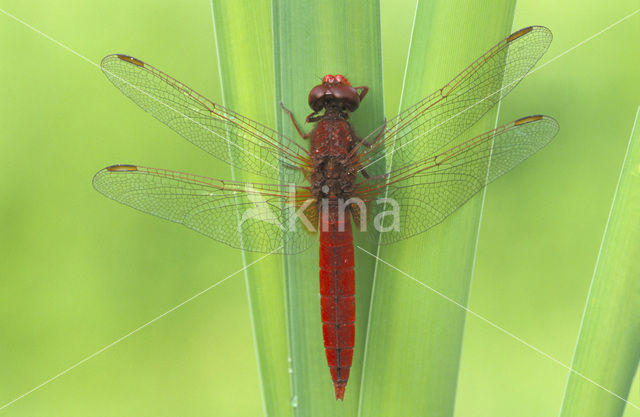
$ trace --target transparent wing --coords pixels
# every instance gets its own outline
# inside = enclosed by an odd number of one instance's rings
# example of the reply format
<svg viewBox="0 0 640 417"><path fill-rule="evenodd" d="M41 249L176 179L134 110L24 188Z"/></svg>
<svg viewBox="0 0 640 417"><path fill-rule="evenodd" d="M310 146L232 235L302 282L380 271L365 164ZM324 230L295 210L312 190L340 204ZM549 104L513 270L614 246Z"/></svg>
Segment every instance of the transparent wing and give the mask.
<svg viewBox="0 0 640 417"><path fill-rule="evenodd" d="M94 176L93 184L97 191L114 200L142 211L186 226L216 240L236 248L258 252L285 253L297 253L306 249L312 244L314 237L294 213L301 208L311 223L318 222L314 204L303 207L310 196L306 188L300 187L224 181L180 172L130 165L116 165L102 169Z"/></svg>
<svg viewBox="0 0 640 417"><path fill-rule="evenodd" d="M392 171L385 176L366 180L358 185L358 196L368 203L370 225L368 230L373 233L375 224L385 232L380 234L380 243L386 244L407 238L425 231L441 222L486 185L513 168L550 142L559 130L558 124L552 117L536 115L520 119L461 143L441 153ZM385 202L376 199L385 198L390 199ZM395 214L384 214L393 212L395 208Z"/></svg>
<svg viewBox="0 0 640 417"><path fill-rule="evenodd" d="M401 113L365 138L371 146L367 148L363 145L354 150L354 156L360 163L361 168L367 169L368 173L374 175L384 172L384 164L374 164L384 158L385 151L393 166L400 166L436 153L451 146L452 141L474 124L503 97L510 92L535 64L548 48L553 37L549 29L538 25L519 30L500 42L479 58L446 85Z"/></svg>
<svg viewBox="0 0 640 417"><path fill-rule="evenodd" d="M212 102L185 85L150 65L130 56L117 54L106 56L102 61L101 66L108 79L121 91L142 108L164 123L186 139L215 157L237 168L273 179L294 183L300 182L309 166L308 152L286 136ZM281 178L279 169L282 165L288 167Z"/></svg>

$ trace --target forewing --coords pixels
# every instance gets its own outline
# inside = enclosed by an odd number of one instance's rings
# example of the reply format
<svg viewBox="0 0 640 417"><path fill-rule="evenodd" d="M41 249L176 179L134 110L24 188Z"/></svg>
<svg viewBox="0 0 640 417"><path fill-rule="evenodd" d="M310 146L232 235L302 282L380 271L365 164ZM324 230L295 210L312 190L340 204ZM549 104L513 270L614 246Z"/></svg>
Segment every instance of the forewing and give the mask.
<svg viewBox="0 0 640 417"><path fill-rule="evenodd" d="M307 189L299 187L224 181L180 172L130 165L115 165L101 170L94 176L93 184L97 191L114 200L142 211L186 226L216 240L236 248L257 252L278 253L298 253L311 245L314 237L300 221L292 221L293 212L310 196ZM313 223L315 206L310 205L307 212Z"/></svg>
<svg viewBox="0 0 640 417"><path fill-rule="evenodd" d="M441 222L486 185L510 170L543 147L555 136L559 129L557 122L548 116L528 116L466 141L434 156L392 171L384 179L376 178L362 182L358 187L358 196L368 203L370 222L369 231L373 232L382 227L385 232L380 234L380 244L386 244L407 238L425 231ZM396 207L397 216L389 213ZM390 200L383 202L377 199L385 197Z"/></svg>
<svg viewBox="0 0 640 417"><path fill-rule="evenodd" d="M308 169L308 152L290 139L274 130L224 108L212 102L185 85L150 65L128 55L109 55L102 60L101 66L108 79L121 91L142 108L164 123L186 139L215 157L237 168L269 178L292 183L299 183L304 177L304 171ZM279 170L281 166L285 167L281 178Z"/></svg>
<svg viewBox="0 0 640 417"><path fill-rule="evenodd" d="M360 146L357 152L361 167L367 169L370 175L381 174L375 163L383 158L386 151L388 160L395 166L402 166L413 161L435 154L451 146L452 141L474 124L503 97L510 92L535 64L548 48L553 37L549 29L538 25L519 30L500 42L479 58L446 85L404 111L365 138L371 147Z"/></svg>

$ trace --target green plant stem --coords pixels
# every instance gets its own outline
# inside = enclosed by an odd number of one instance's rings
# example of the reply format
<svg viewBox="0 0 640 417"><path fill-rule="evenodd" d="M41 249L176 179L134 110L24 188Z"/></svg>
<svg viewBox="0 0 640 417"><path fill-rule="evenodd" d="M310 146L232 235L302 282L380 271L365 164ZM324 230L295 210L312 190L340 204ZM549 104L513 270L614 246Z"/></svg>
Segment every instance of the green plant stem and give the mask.
<svg viewBox="0 0 640 417"><path fill-rule="evenodd" d="M367 341L360 416L453 416L458 371L465 318L464 310L421 286L386 265L378 263L374 286ZM476 2L436 0L419 2L416 12L400 108L405 108L442 86L493 45L511 32L515 1ZM402 242L380 248L379 257L463 305L467 305L479 217L482 198L478 195L443 223L429 232ZM494 128L496 116L495 109L466 134L470 136Z"/></svg>
<svg viewBox="0 0 640 417"><path fill-rule="evenodd" d="M622 416L625 404L640 358L640 265L637 260L640 249L640 121L637 113L633 133L630 140L601 247L586 306L572 365L572 369L579 373L570 372L560 417Z"/></svg>
<svg viewBox="0 0 640 417"><path fill-rule="evenodd" d="M246 2L229 0L212 0L216 43L225 106L241 114L268 126L275 127L275 98L272 33L271 2L267 0ZM253 265L244 272L251 317L265 416L287 417L293 414L290 405L290 390L288 368L288 353L286 331L286 319L284 307L284 285L282 261L280 256L272 255ZM238 180L264 182L263 178L232 168L232 178ZM264 255L243 251L243 261L246 266Z"/></svg>
<svg viewBox="0 0 640 417"><path fill-rule="evenodd" d="M298 2L275 0L273 6L276 95L295 115L300 124L311 111L306 101L311 88L320 83L324 74L343 74L356 85L368 85L371 90L351 119L356 129L363 136L383 123L383 103L381 45L379 5L377 1L358 0L354 1L326 0L315 2ZM318 245L301 254L285 258L288 325L291 357L293 400L296 416L356 416L360 385L366 325L374 266L374 260L360 253L356 253L356 334L353 364L344 402L336 402L332 383L324 352L320 313L318 263ZM308 143L299 138L286 114L278 112L278 129L290 137L299 139L302 146L309 147ZM375 243L364 244L374 251ZM357 235L356 242L363 244Z"/></svg>

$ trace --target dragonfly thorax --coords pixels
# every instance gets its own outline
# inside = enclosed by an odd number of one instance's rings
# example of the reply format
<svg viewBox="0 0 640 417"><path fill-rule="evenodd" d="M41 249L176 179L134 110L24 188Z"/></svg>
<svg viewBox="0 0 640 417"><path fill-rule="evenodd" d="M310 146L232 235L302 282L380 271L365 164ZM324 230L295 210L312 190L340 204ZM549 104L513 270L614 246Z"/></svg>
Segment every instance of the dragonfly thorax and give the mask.
<svg viewBox="0 0 640 417"><path fill-rule="evenodd" d="M352 169L347 165L342 157L331 156L327 156L316 166L316 170L312 175L312 184L311 191L315 198L319 200L324 198L333 199L350 199L354 194L354 183L355 175Z"/></svg>

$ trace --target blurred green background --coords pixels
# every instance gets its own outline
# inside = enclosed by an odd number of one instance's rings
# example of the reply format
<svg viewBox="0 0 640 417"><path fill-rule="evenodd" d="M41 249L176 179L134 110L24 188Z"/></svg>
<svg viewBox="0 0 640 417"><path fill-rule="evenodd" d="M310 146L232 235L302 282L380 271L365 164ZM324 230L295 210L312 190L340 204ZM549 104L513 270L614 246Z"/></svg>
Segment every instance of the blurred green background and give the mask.
<svg viewBox="0 0 640 417"><path fill-rule="evenodd" d="M111 202L93 190L90 179L99 168L115 163L137 163L228 179L229 168L188 143L131 103L106 80L100 69L7 16L0 13L0 127L0 407L209 286L243 268L239 252L183 228ZM552 114L561 124L561 132L549 147L488 188L469 308L566 364L570 364L589 284L640 95L639 63L640 12L527 77L502 104L500 122L535 113ZM259 382L243 279L238 275L0 411L6 416L206 416L262 416ZM123 52L152 63L217 102L221 97L209 1L103 1L61 0L55 2L3 0L0 7L97 64L106 53ZM455 416L556 416L559 410L568 370L472 317L467 319ZM556 37L542 64L638 9L638 1L620 0L597 4L576 1L520 0L517 5L514 29L537 23L550 27ZM385 0L381 3L386 114L390 117L397 113L415 0ZM640 404L637 375L629 400ZM640 412L627 406L626 417L640 416ZM487 41L487 49L500 39Z"/></svg>

